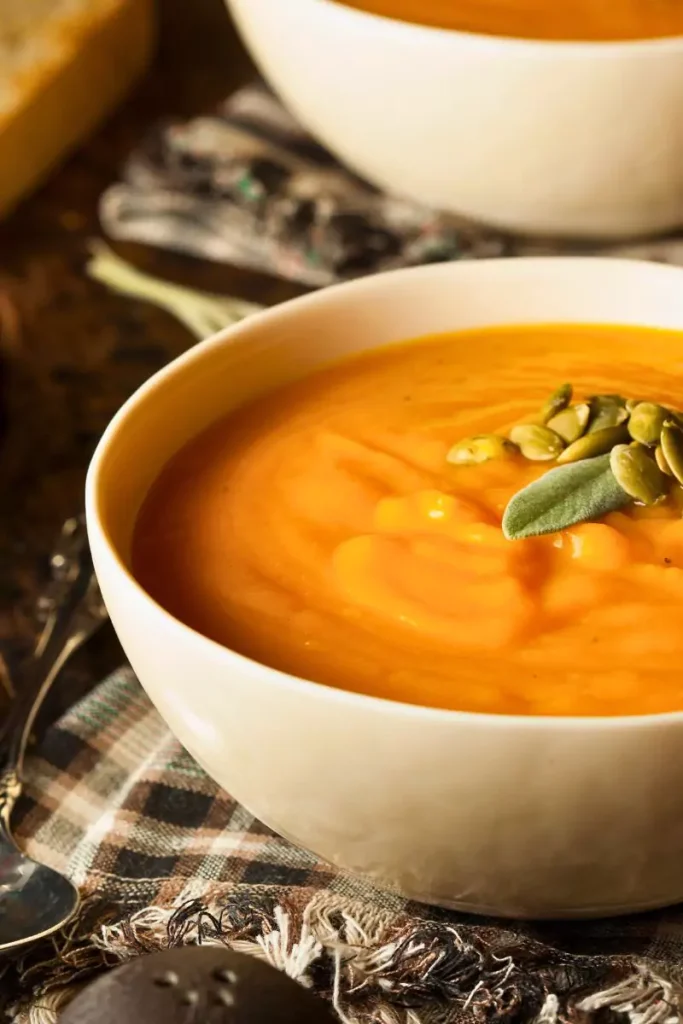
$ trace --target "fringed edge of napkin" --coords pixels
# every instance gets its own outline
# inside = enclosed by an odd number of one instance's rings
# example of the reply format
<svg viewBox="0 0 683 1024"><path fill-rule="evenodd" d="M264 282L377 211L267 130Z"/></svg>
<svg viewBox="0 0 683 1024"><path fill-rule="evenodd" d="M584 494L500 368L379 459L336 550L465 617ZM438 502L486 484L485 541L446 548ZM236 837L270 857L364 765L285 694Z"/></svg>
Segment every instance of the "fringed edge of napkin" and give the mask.
<svg viewBox="0 0 683 1024"><path fill-rule="evenodd" d="M452 925L444 921L409 918L329 892L302 890L295 895L273 887L238 888L207 899L189 899L174 908L147 907L121 916L121 907L107 908L92 899L75 925L52 944L52 952L37 958L35 953L4 968L15 972L28 996L24 1002L6 1008L14 1024L56 1024L61 1009L96 975L140 955L189 944L226 944L236 951L259 957L330 1001L343 1024L432 1024L461 1019L467 1014L480 1021L546 1023L627 1021L631 1024L680 1024L683 986L658 974L655 966L629 958L579 957L561 953L531 939L521 939L492 926Z"/></svg>

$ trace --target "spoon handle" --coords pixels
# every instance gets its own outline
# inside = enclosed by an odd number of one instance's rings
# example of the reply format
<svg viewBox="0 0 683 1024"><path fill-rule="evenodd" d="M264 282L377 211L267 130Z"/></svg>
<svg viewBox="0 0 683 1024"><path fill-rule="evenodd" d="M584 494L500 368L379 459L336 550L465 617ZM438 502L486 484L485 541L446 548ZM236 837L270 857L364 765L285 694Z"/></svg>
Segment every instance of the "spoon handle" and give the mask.
<svg viewBox="0 0 683 1024"><path fill-rule="evenodd" d="M32 656L24 663L15 682L16 695L5 720L0 727L0 822L8 829L11 812L21 792L24 755L36 717L54 681L69 658L97 629L108 617L94 573L88 545L84 517L68 519L62 529L58 543L50 559L51 581L39 600L37 610L43 628Z"/></svg>

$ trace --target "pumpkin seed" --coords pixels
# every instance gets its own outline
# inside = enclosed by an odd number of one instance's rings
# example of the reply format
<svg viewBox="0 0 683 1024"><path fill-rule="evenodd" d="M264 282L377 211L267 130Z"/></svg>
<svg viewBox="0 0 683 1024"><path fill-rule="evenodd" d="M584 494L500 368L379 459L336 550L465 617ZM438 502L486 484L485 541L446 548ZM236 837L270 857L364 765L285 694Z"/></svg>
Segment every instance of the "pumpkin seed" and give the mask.
<svg viewBox="0 0 683 1024"><path fill-rule="evenodd" d="M641 399L627 399L625 403L625 407L628 413L631 414L637 405L644 401Z"/></svg>
<svg viewBox="0 0 683 1024"><path fill-rule="evenodd" d="M613 447L610 458L610 468L620 487L633 499L645 505L654 505L666 496L668 490L666 479L646 447L621 444Z"/></svg>
<svg viewBox="0 0 683 1024"><path fill-rule="evenodd" d="M560 436L566 443L571 444L583 435L590 417L590 408L588 404L582 403L567 408L554 416L548 421L547 426Z"/></svg>
<svg viewBox="0 0 683 1024"><path fill-rule="evenodd" d="M618 395L597 395L590 398L591 418L588 433L594 433L609 428L617 427L627 421L629 415L623 398Z"/></svg>
<svg viewBox="0 0 683 1024"><path fill-rule="evenodd" d="M571 402L573 391L571 383L565 383L554 391L544 404L541 410L541 423L545 424L558 413L565 409Z"/></svg>
<svg viewBox="0 0 683 1024"><path fill-rule="evenodd" d="M565 446L561 437L552 430L544 426L533 424L521 424L514 427L510 432L510 440L518 446L523 456L531 461L547 461L554 460L563 450Z"/></svg>
<svg viewBox="0 0 683 1024"><path fill-rule="evenodd" d="M655 450L655 460L660 470L665 474L669 476L674 476L665 455L661 443Z"/></svg>
<svg viewBox="0 0 683 1024"><path fill-rule="evenodd" d="M669 418L671 419L683 427L683 412L668 406L666 406L667 413L669 414Z"/></svg>
<svg viewBox="0 0 683 1024"><path fill-rule="evenodd" d="M493 434L472 436L463 440L454 445L449 451L446 457L449 463L457 465L475 465L494 459L508 457L516 452L516 447L507 438Z"/></svg>
<svg viewBox="0 0 683 1024"><path fill-rule="evenodd" d="M683 430L679 424L668 420L663 427L661 437L661 450L669 466L670 472L679 483L683 483Z"/></svg>
<svg viewBox="0 0 683 1024"><path fill-rule="evenodd" d="M558 458L558 463L563 464L575 462L595 457L607 453L616 445L624 441L628 438L626 427L622 424L586 434L568 446Z"/></svg>
<svg viewBox="0 0 683 1024"><path fill-rule="evenodd" d="M664 423L669 418L669 414L663 406L650 402L640 402L631 413L628 426L630 436L639 443L650 446L658 443Z"/></svg>

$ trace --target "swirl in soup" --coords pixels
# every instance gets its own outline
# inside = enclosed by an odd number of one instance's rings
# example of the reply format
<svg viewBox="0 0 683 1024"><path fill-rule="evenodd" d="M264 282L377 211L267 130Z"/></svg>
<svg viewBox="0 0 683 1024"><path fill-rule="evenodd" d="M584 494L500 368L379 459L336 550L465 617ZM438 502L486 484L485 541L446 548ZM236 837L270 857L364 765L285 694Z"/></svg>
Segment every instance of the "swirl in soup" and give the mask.
<svg viewBox="0 0 683 1024"><path fill-rule="evenodd" d="M302 678L395 701L486 713L537 715L631 715L683 708L680 666L683 662L683 490L671 476L666 497L648 506L633 500L599 519L541 536L508 541L500 526L509 498L549 471L549 464L524 458L516 449L474 465L452 465L446 456L465 435L508 434L516 423L532 419L558 381L572 380L577 398L618 393L679 407L683 402L683 334L639 328L535 325L478 330L414 340L337 363L227 415L177 453L154 484L138 516L131 555L137 580L172 614L206 636L253 659Z"/></svg>

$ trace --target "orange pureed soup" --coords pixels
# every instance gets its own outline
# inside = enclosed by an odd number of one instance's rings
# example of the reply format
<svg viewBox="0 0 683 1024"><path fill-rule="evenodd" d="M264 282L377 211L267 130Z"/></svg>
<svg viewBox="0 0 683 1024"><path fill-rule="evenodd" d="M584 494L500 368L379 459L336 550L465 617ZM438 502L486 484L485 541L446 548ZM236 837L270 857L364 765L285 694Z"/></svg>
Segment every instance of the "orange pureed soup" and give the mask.
<svg viewBox="0 0 683 1024"><path fill-rule="evenodd" d="M472 466L452 466L445 458L451 446L466 435L505 431L534 413L559 382L571 380L579 397L611 392L683 406L683 334L648 329L589 326L499 327L428 338L385 348L336 364L228 415L184 448L165 468L142 507L133 539L133 568L138 581L172 614L213 640L277 669L339 688L410 703L490 713L565 715L605 715L651 713L683 708L683 525L679 487L662 503L650 508L631 504L599 521L529 540L505 540L500 526L510 496L552 467L516 456Z"/></svg>
<svg viewBox="0 0 683 1024"><path fill-rule="evenodd" d="M397 20L480 34L552 40L615 41L683 35L683 3L679 0L341 0L345 5Z"/></svg>

